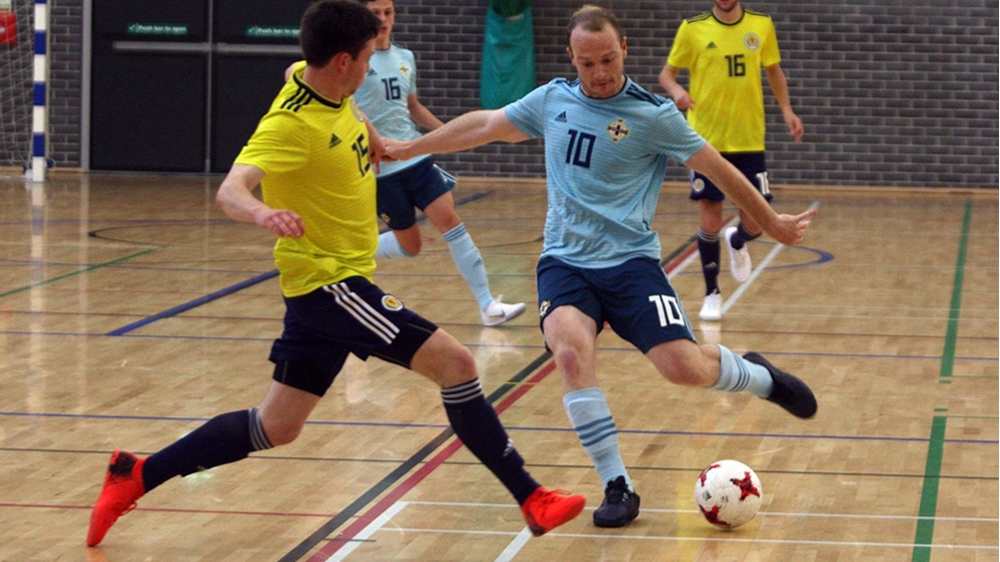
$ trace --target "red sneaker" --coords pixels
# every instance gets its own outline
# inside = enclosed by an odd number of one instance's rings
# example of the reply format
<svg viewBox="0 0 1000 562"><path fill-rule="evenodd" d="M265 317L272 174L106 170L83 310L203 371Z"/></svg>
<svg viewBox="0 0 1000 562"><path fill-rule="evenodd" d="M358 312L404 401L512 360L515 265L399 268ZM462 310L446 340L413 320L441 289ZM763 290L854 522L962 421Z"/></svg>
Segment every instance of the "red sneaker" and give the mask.
<svg viewBox="0 0 1000 562"><path fill-rule="evenodd" d="M540 536L553 529L571 520L581 513L585 505L585 498L581 495L571 495L567 490L548 490L540 485L529 497L521 507L522 512L534 536Z"/></svg>
<svg viewBox="0 0 1000 562"><path fill-rule="evenodd" d="M145 492L142 476L142 467L145 461L126 451L116 450L112 455L102 490L92 511L89 530L86 542L87 546L93 547L100 543L113 524L123 515L133 510L136 506L136 502Z"/></svg>

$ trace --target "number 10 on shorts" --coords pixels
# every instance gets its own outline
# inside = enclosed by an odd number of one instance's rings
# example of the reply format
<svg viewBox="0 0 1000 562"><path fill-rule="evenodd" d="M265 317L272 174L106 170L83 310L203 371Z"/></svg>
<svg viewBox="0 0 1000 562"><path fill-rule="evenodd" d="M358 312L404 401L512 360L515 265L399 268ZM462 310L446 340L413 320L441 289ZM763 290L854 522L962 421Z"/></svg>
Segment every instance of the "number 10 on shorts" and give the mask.
<svg viewBox="0 0 1000 562"><path fill-rule="evenodd" d="M676 325L686 325L681 309L676 297L665 295L652 295L648 297L649 301L655 304L659 318L661 327L665 327L671 324Z"/></svg>

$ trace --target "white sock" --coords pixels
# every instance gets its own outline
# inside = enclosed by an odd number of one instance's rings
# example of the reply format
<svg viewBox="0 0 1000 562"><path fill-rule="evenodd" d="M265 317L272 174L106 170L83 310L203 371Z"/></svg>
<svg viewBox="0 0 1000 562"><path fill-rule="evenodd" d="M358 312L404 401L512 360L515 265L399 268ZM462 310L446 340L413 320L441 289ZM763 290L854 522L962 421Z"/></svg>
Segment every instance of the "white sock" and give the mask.
<svg viewBox="0 0 1000 562"><path fill-rule="evenodd" d="M476 246L463 223L444 233L443 238L448 245L454 261L459 271L466 281L474 295L481 310L485 310L493 300L489 287L487 275L480 252Z"/></svg>

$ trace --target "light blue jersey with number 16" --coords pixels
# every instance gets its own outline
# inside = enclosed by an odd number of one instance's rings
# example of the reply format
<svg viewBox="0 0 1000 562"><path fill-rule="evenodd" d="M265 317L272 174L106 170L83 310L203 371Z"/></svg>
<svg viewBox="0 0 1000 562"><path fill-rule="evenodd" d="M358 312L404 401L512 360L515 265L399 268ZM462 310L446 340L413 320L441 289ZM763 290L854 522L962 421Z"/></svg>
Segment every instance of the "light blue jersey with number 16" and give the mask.
<svg viewBox="0 0 1000 562"><path fill-rule="evenodd" d="M409 112L408 101L409 96L417 92L415 59L412 51L391 43L389 50L375 50L370 60L370 70L363 83L354 94L357 104L370 120L372 124L381 136L399 140L411 140L421 136ZM383 161L380 165L379 178L410 167L431 156L425 155L412 159L399 162Z"/></svg>
<svg viewBox="0 0 1000 562"><path fill-rule="evenodd" d="M623 90L608 99L592 99L583 94L578 81L559 78L537 88L521 99L505 107L505 116L522 132L545 140L548 205L542 257L551 256L580 268L604 268L616 266L639 256L660 260L661 249L658 234L650 228L659 197L668 157L683 163L704 147L707 142L692 130L672 101L650 93L627 78Z"/></svg>

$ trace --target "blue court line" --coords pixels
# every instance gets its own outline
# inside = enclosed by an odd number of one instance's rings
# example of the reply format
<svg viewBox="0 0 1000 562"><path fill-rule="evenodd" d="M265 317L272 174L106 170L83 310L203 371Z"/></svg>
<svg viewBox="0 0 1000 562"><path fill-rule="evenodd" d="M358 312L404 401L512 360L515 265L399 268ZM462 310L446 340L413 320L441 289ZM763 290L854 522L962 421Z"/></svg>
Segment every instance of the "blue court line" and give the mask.
<svg viewBox="0 0 1000 562"><path fill-rule="evenodd" d="M864 359L917 360L928 360L939 361L942 356L924 355L845 354L831 353L771 351L764 350L767 355L775 355L809 357L842 357ZM252 337L195 336L152 334L119 334L125 337L134 338L184 340L196 341L274 342L274 337L250 338ZM111 333L105 334L58 332L6 331L0 330L0 335L13 335L37 337L105 337ZM497 346L489 344L465 343L465 347L476 348L504 347L515 349L542 349L542 345L519 345ZM980 361L999 362L1000 358L990 357L956 356L955 361ZM609 351L634 352L636 348L628 347L602 347L601 351ZM952 378L967 378L960 375Z"/></svg>
<svg viewBox="0 0 1000 562"><path fill-rule="evenodd" d="M691 431L677 430L631 430L618 428L620 434L701 437L728 437L823 440L862 442L918 443L928 443L931 438L921 437L895 437L848 435L785 434L763 433ZM0 417L10 417L95 420L147 421L156 421L186 423L204 423L211 418L125 415L5 412L0 410ZM429 424L308 420L305 425L318 426L371 427L378 428L418 428L441 429L450 428L449 424ZM542 432L575 433L573 428L506 425L507 430ZM946 443L994 446L1000 446L1000 441L973 439L944 439Z"/></svg>
<svg viewBox="0 0 1000 562"><path fill-rule="evenodd" d="M124 337L135 338L162 339L171 339L195 341L227 341L250 342L273 342L275 338L271 337L252 338L248 337L204 336L188 336L168 335L146 334L142 335L134 334L120 334ZM59 337L106 337L112 333L105 334L99 333L43 332L25 331L0 331L0 335L14 335L36 337L52 336ZM123 330L127 327L123 327L118 330Z"/></svg>
<svg viewBox="0 0 1000 562"><path fill-rule="evenodd" d="M277 269L252 278L178 306L109 332L104 335L111 336L119 336L162 319L171 317L246 288L278 276Z"/></svg>
<svg viewBox="0 0 1000 562"><path fill-rule="evenodd" d="M279 272L275 269L271 271L180 305L117 329L106 333L107 336L121 336L157 321L177 315L262 282L278 276ZM473 201L486 196L489 192L478 192L455 201L456 206ZM424 215L417 220L423 220Z"/></svg>
<svg viewBox="0 0 1000 562"><path fill-rule="evenodd" d="M243 274L248 273L245 269L207 269L203 267L164 267L164 263L184 262L189 263L196 261L179 259L166 262L152 262L148 265L134 265L118 264L108 267L108 269L166 272L174 272L217 273ZM66 262L39 260L31 260L9 259L0 258L0 264L5 264L29 266L66 267L80 267L79 262ZM243 263L255 260L249 257L226 261ZM204 259L204 262L219 263L219 260Z"/></svg>

